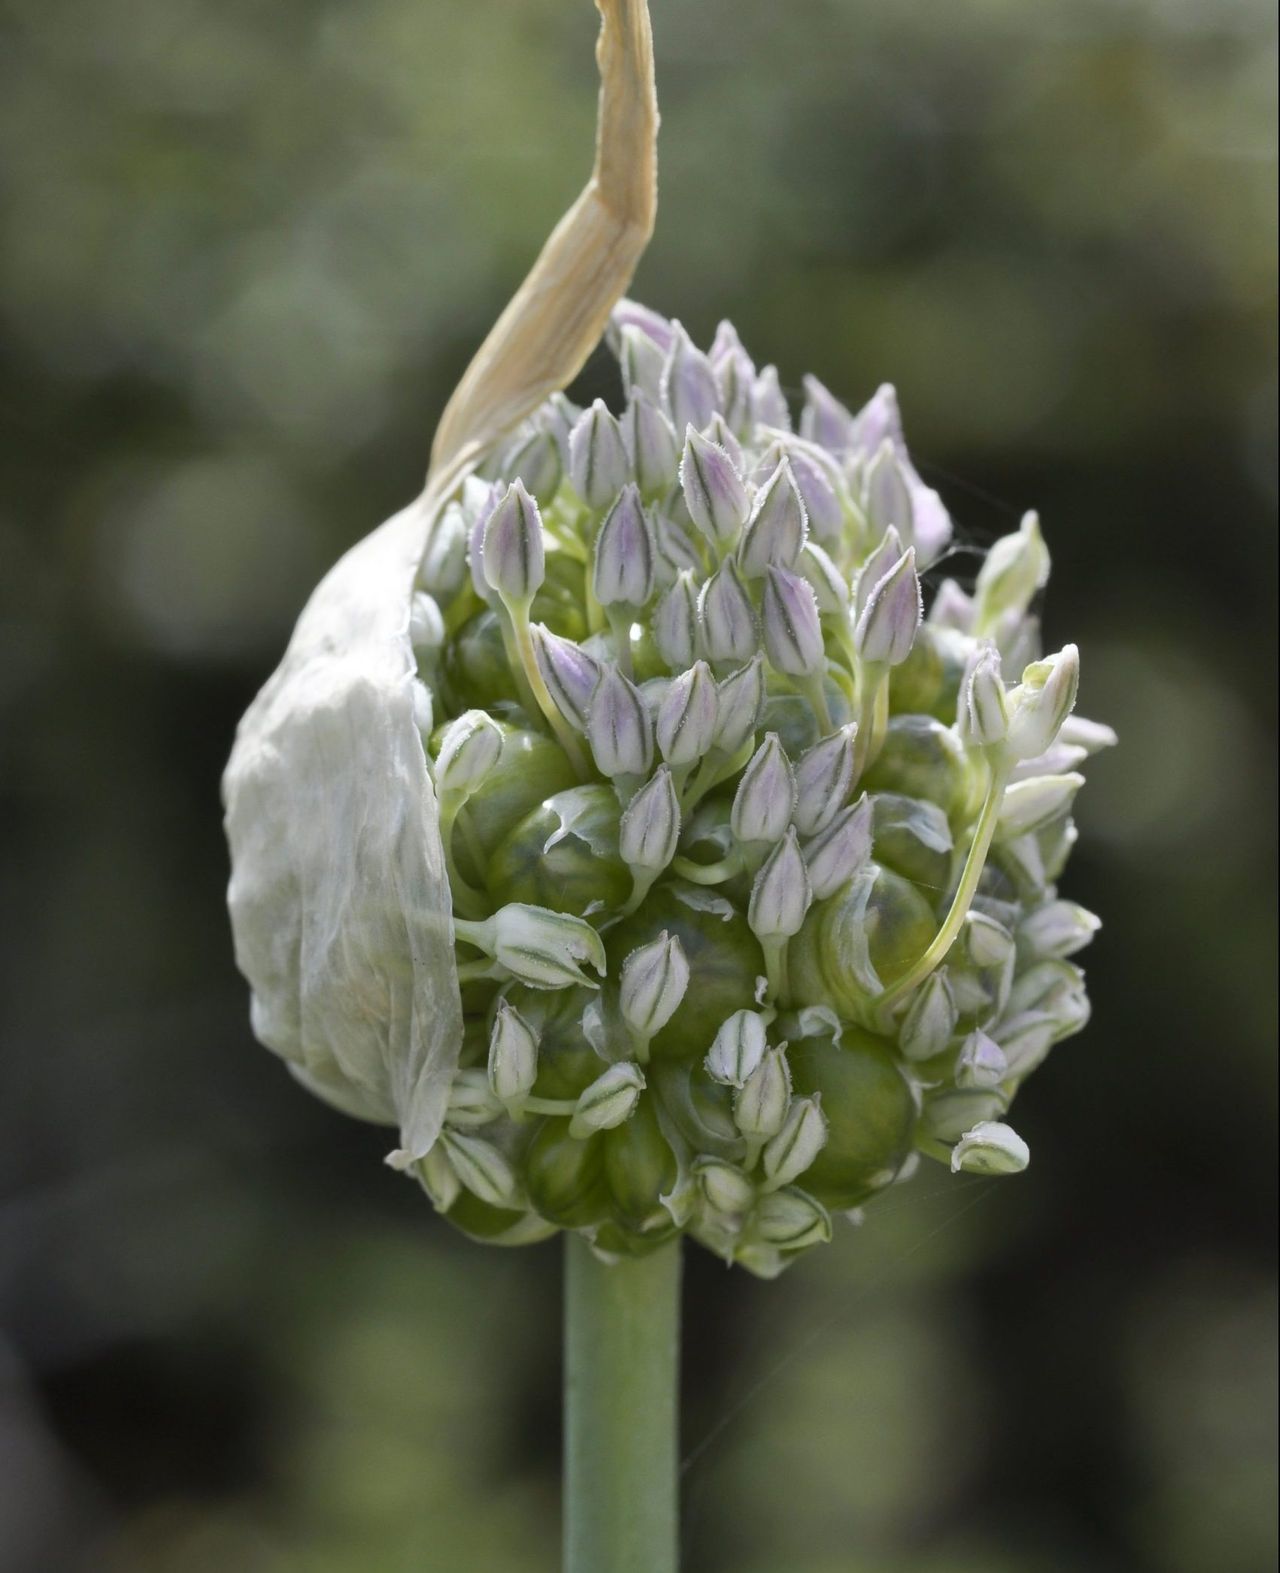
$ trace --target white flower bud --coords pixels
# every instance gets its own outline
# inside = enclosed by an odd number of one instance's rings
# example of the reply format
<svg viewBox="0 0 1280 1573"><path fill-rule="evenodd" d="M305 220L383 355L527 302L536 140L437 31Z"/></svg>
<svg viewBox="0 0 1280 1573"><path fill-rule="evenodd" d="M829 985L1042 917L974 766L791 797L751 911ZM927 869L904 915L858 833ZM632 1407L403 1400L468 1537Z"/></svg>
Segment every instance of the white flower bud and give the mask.
<svg viewBox="0 0 1280 1573"><path fill-rule="evenodd" d="M754 1230L759 1239L780 1249L798 1250L831 1240L831 1219L826 1209L811 1196L799 1189L789 1187L762 1196L754 1218Z"/></svg>
<svg viewBox="0 0 1280 1573"><path fill-rule="evenodd" d="M676 851L681 825L679 801L669 768L663 765L635 795L622 815L619 834L619 848L622 859L632 869L659 872L668 866Z"/></svg>
<svg viewBox="0 0 1280 1573"><path fill-rule="evenodd" d="M748 924L758 938L788 938L799 931L812 900L812 891L793 825L787 829L784 839L773 848L758 872L752 887L748 909Z"/></svg>
<svg viewBox="0 0 1280 1573"><path fill-rule="evenodd" d="M652 620L652 634L659 653L669 667L680 670L692 665L697 653L699 624L696 586L693 575L689 570L682 570L672 585L659 601Z"/></svg>
<svg viewBox="0 0 1280 1573"><path fill-rule="evenodd" d="M723 449L728 455L739 475L743 473L744 457L741 445L722 414L717 412L708 424L703 434L708 441Z"/></svg>
<svg viewBox="0 0 1280 1573"><path fill-rule="evenodd" d="M732 1014L721 1026L705 1059L706 1072L715 1080L725 1085L741 1088L761 1063L767 1048L766 1024L764 1018L755 1012L741 1010Z"/></svg>
<svg viewBox="0 0 1280 1573"><path fill-rule="evenodd" d="M713 370L707 357L693 345L687 333L679 323L673 323L674 334L662 376L662 397L678 433L691 426L700 431L709 423L718 405L719 394Z"/></svg>
<svg viewBox="0 0 1280 1573"><path fill-rule="evenodd" d="M777 734L770 732L745 767L737 789L731 811L731 828L736 839L743 842L776 842L790 824L796 802L796 784L791 764Z"/></svg>
<svg viewBox="0 0 1280 1573"><path fill-rule="evenodd" d="M813 590L820 614L826 616L847 616L850 601L849 586L827 552L813 541L807 541L796 563L797 570Z"/></svg>
<svg viewBox="0 0 1280 1573"><path fill-rule="evenodd" d="M579 497L590 508L601 512L613 502L628 479L630 463L620 425L601 399L596 399L575 424L569 438L569 468L571 484Z"/></svg>
<svg viewBox="0 0 1280 1573"><path fill-rule="evenodd" d="M693 1169L699 1187L707 1203L715 1212L732 1217L739 1217L752 1207L756 1198L755 1188L750 1179L738 1168L722 1160L710 1157L701 1157L694 1162Z"/></svg>
<svg viewBox="0 0 1280 1573"><path fill-rule="evenodd" d="M905 549L897 530L891 526L859 569L855 585L852 609L852 619L855 624L860 617L872 592L886 574L902 557Z"/></svg>
<svg viewBox="0 0 1280 1573"><path fill-rule="evenodd" d="M646 498L655 498L666 492L675 480L678 472L679 453L675 431L666 415L645 392L637 390L632 396L624 418L624 435L630 454L632 466L641 492Z"/></svg>
<svg viewBox="0 0 1280 1573"><path fill-rule="evenodd" d="M913 547L908 549L898 561L871 590L854 631L855 644L859 654L868 662L892 666L900 664L910 653L922 616L922 600Z"/></svg>
<svg viewBox="0 0 1280 1573"><path fill-rule="evenodd" d="M434 705L431 692L421 680L414 678L411 685L413 717L415 726L425 746L434 731Z"/></svg>
<svg viewBox="0 0 1280 1573"><path fill-rule="evenodd" d="M952 1150L951 1165L953 1173L964 1172L988 1175L1006 1175L1020 1172L1028 1166L1030 1155L1026 1142L1009 1126L999 1122L983 1121L963 1135Z"/></svg>
<svg viewBox="0 0 1280 1573"><path fill-rule="evenodd" d="M714 741L718 712L718 699L715 681L706 662L698 661L691 668L675 677L667 689L659 706L656 721L657 742L663 758L673 765L692 764L708 752Z"/></svg>
<svg viewBox="0 0 1280 1573"><path fill-rule="evenodd" d="M819 1094L794 1100L781 1130L769 1142L762 1153L762 1164L771 1187L776 1189L789 1184L810 1167L827 1138L827 1123L821 1111Z"/></svg>
<svg viewBox="0 0 1280 1573"><path fill-rule="evenodd" d="M688 427L679 470L681 485L689 515L699 530L712 542L727 543L735 539L748 515L749 505L744 483L732 458L726 450L702 436L692 427Z"/></svg>
<svg viewBox="0 0 1280 1573"><path fill-rule="evenodd" d="M983 643L977 647L969 661L960 688L957 711L957 729L962 741L977 746L986 746L1003 742L1008 730L1008 713L999 652L992 643Z"/></svg>
<svg viewBox="0 0 1280 1573"><path fill-rule="evenodd" d="M656 1035L668 1023L683 999L689 982L689 966L679 939L664 930L655 940L631 952L623 963L620 978L620 1008L624 1019L633 1032L646 1040Z"/></svg>
<svg viewBox="0 0 1280 1573"><path fill-rule="evenodd" d="M955 1078L957 1086L964 1089L989 1089L998 1086L1008 1073L1008 1063L999 1045L983 1031L975 1031L964 1040L956 1063Z"/></svg>
<svg viewBox="0 0 1280 1573"><path fill-rule="evenodd" d="M740 1132L750 1138L771 1138L781 1130L785 1122L791 1095L790 1073L784 1049L779 1047L767 1050L755 1068L741 1084L734 1102L734 1120Z"/></svg>
<svg viewBox="0 0 1280 1573"><path fill-rule="evenodd" d="M448 504L428 536L418 573L418 580L423 588L440 598L449 599L462 587L468 572L468 553L470 526L461 505L455 500Z"/></svg>
<svg viewBox="0 0 1280 1573"><path fill-rule="evenodd" d="M620 603L635 606L643 605L652 596L656 580L654 540L642 505L638 488L630 482L622 490L602 524L595 543L593 566L593 590L602 607Z"/></svg>
<svg viewBox="0 0 1280 1573"><path fill-rule="evenodd" d="M605 776L648 775L654 758L653 725L644 697L638 689L613 666L605 668L591 701L588 719L587 734L597 766Z"/></svg>
<svg viewBox="0 0 1280 1573"><path fill-rule="evenodd" d="M505 491L484 523L481 552L482 569L486 583L501 596L517 602L528 602L545 579L545 558L542 521L536 504L520 481L516 479Z"/></svg>
<svg viewBox="0 0 1280 1573"><path fill-rule="evenodd" d="M989 915L972 909L966 916L963 931L963 948L976 967L984 969L1002 966L1014 952L1014 938L1005 926Z"/></svg>
<svg viewBox="0 0 1280 1573"><path fill-rule="evenodd" d="M718 711L714 745L728 755L734 755L754 737L763 709L765 697L765 682L763 658L757 653L747 665L733 673L718 685Z"/></svg>
<svg viewBox="0 0 1280 1573"><path fill-rule="evenodd" d="M431 1149L416 1165L416 1172L419 1180L437 1211L444 1213L452 1207L462 1189L461 1182L441 1143L437 1142Z"/></svg>
<svg viewBox="0 0 1280 1573"><path fill-rule="evenodd" d="M710 660L748 662L758 647L756 616L750 597L732 560L727 560L703 586L699 598L699 609L705 649Z"/></svg>
<svg viewBox="0 0 1280 1573"><path fill-rule="evenodd" d="M486 1071L475 1069L464 1069L456 1072L450 1088L446 1110L446 1122L453 1128L477 1128L491 1123L503 1113L502 1105L493 1093Z"/></svg>
<svg viewBox="0 0 1280 1573"><path fill-rule="evenodd" d="M1022 760L1038 757L1050 747L1075 704L1079 679L1079 659L1077 647L1069 643L1057 654L1034 663L1023 670L1021 683L1008 694L1009 724L1007 747L1012 758Z"/></svg>
<svg viewBox="0 0 1280 1573"><path fill-rule="evenodd" d="M410 642L416 654L421 657L438 651L445 641L446 633L443 617L438 604L433 596L419 590L413 595L410 609L409 632Z"/></svg>
<svg viewBox="0 0 1280 1573"><path fill-rule="evenodd" d="M763 598L762 622L764 646L769 660L776 671L794 677L814 676L825 666L825 651L816 598L812 589L806 581L784 569L770 567L767 572Z"/></svg>
<svg viewBox="0 0 1280 1573"><path fill-rule="evenodd" d="M501 730L486 712L470 709L458 717L445 728L435 768L435 780L438 793L471 793L496 765L502 753L503 741Z"/></svg>
<svg viewBox="0 0 1280 1573"><path fill-rule="evenodd" d="M891 527L896 528L906 542L913 539L914 510L910 485L899 461L894 442L886 437L880 444L864 475L865 510L868 523L877 537Z"/></svg>
<svg viewBox="0 0 1280 1573"><path fill-rule="evenodd" d="M1006 788L1001 805L996 836L999 841L1012 840L1045 827L1069 809L1085 778L1078 772L1039 776L1016 782Z"/></svg>
<svg viewBox="0 0 1280 1573"><path fill-rule="evenodd" d="M820 900L831 896L858 873L870 860L873 837L873 805L865 793L856 805L841 811L821 833L806 845L804 852L805 862L814 899Z"/></svg>
<svg viewBox="0 0 1280 1573"><path fill-rule="evenodd" d="M794 822L802 835L812 836L827 828L846 804L853 780L855 760L856 723L849 723L808 750L795 767L796 795Z"/></svg>
<svg viewBox="0 0 1280 1573"><path fill-rule="evenodd" d="M585 920L538 906L514 903L501 907L485 925L491 955L517 979L536 988L558 988L577 985L598 986L582 971L580 963L589 963L602 977L606 970L605 951L599 935Z"/></svg>
<svg viewBox="0 0 1280 1573"><path fill-rule="evenodd" d="M583 1139L596 1132L615 1128L625 1122L634 1112L640 1096L646 1085L645 1077L639 1067L631 1062L620 1062L610 1066L580 1094L570 1121L569 1134L574 1138Z"/></svg>
<svg viewBox="0 0 1280 1573"><path fill-rule="evenodd" d="M560 453L554 438L550 432L533 429L527 431L509 447L498 464L499 473L507 478L520 480L539 506L549 505L554 498L560 482L562 471Z"/></svg>
<svg viewBox="0 0 1280 1573"><path fill-rule="evenodd" d="M1073 955L1089 943L1102 924L1100 919L1077 904L1066 900L1053 900L1037 908L1024 919L1018 930L1018 940L1028 953L1038 958L1062 959Z"/></svg>
<svg viewBox="0 0 1280 1573"><path fill-rule="evenodd" d="M538 1036L524 1017L504 999L498 1002L490 1037L488 1064L488 1080L493 1093L505 1107L517 1108L533 1089L537 1073Z"/></svg>
<svg viewBox="0 0 1280 1573"><path fill-rule="evenodd" d="M602 664L572 641L556 635L540 624L533 624L531 630L536 664L551 697L557 708L574 729L581 733L586 733L592 698L603 674Z"/></svg>
<svg viewBox="0 0 1280 1573"><path fill-rule="evenodd" d="M958 1012L945 968L939 968L929 976L916 992L899 1030L898 1045L903 1056L912 1061L922 1062L933 1058L945 1050L956 1028Z"/></svg>
<svg viewBox="0 0 1280 1573"><path fill-rule="evenodd" d="M458 1178L464 1187L488 1205L501 1209L512 1209L520 1204L520 1187L510 1163L499 1149L483 1139L447 1130L441 1137L441 1144Z"/></svg>
<svg viewBox="0 0 1280 1573"><path fill-rule="evenodd" d="M1020 620L1035 595L1047 582L1050 571L1050 558L1041 533L1038 515L1029 512L1023 518L1018 533L1000 538L990 548L978 575L975 590L975 629L981 633L993 633L1001 619L1011 614L1014 621Z"/></svg>
<svg viewBox="0 0 1280 1573"><path fill-rule="evenodd" d="M742 573L749 578L762 577L770 566L790 568L796 563L806 539L808 519L788 461L784 457L758 492L749 518L744 528L738 558Z"/></svg>

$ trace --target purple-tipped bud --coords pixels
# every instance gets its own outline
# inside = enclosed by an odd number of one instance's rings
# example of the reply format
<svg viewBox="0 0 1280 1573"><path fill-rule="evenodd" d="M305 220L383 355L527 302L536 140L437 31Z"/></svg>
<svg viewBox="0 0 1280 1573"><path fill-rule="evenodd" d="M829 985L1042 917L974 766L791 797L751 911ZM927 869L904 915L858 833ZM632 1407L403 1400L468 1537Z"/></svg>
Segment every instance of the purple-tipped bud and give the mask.
<svg viewBox="0 0 1280 1573"><path fill-rule="evenodd" d="M666 357L665 351L646 333L633 325L622 327L619 337L618 354L624 389L629 399L633 399L641 392L656 402L661 396L662 375Z"/></svg>
<svg viewBox="0 0 1280 1573"><path fill-rule="evenodd" d="M975 1031L965 1039L956 1062L955 1078L957 1086L967 1090L980 1089L985 1090L998 1086L1008 1073L1008 1063L1005 1055L998 1044L983 1031Z"/></svg>
<svg viewBox="0 0 1280 1573"><path fill-rule="evenodd" d="M881 443L864 475L864 497L866 516L873 535L877 537L892 526L908 541L913 539L914 512L910 484L899 459L895 444L888 438Z"/></svg>
<svg viewBox="0 0 1280 1573"><path fill-rule="evenodd" d="M666 868L675 854L681 827L681 816L678 798L669 768L663 765L635 795L622 815L619 833L619 849L622 860L633 869L658 872Z"/></svg>
<svg viewBox="0 0 1280 1573"><path fill-rule="evenodd" d="M727 754L734 755L753 738L763 711L765 696L765 679L763 659L758 653L746 666L731 674L718 686L718 713L714 742L715 746Z"/></svg>
<svg viewBox="0 0 1280 1573"><path fill-rule="evenodd" d="M736 792L731 812L731 828L736 839L742 842L777 842L791 822L796 800L796 784L791 764L776 733L770 732L745 767Z"/></svg>
<svg viewBox="0 0 1280 1573"><path fill-rule="evenodd" d="M866 662L892 666L900 664L910 653L922 616L921 590L915 563L915 550L910 548L872 590L854 630L855 646Z"/></svg>
<svg viewBox="0 0 1280 1573"><path fill-rule="evenodd" d="M619 1005L623 1018L632 1031L646 1040L656 1035L668 1023L683 999L690 979L689 966L679 939L663 931L655 940L631 952L621 968Z"/></svg>
<svg viewBox="0 0 1280 1573"><path fill-rule="evenodd" d="M636 686L612 666L605 668L590 704L587 733L598 768L608 777L646 775L653 763L653 734L652 723L644 697Z"/></svg>
<svg viewBox="0 0 1280 1573"><path fill-rule="evenodd" d="M904 550L902 541L896 529L891 526L864 562L857 575L852 610L854 623L862 613L871 594L884 576L902 557Z"/></svg>
<svg viewBox="0 0 1280 1573"><path fill-rule="evenodd" d="M585 410L570 434L570 479L576 493L588 507L601 511L613 502L629 477L630 463L620 425L601 399L596 399L590 408Z"/></svg>
<svg viewBox="0 0 1280 1573"><path fill-rule="evenodd" d="M954 579L946 578L939 586L928 614L927 620L932 627L968 634L972 629L974 614L974 605L972 599Z"/></svg>
<svg viewBox="0 0 1280 1573"><path fill-rule="evenodd" d="M789 568L795 564L806 539L807 521L804 506L788 461L783 458L758 492L749 518L744 529L739 554L739 566L748 578L762 577L771 565Z"/></svg>
<svg viewBox="0 0 1280 1573"><path fill-rule="evenodd" d="M659 706L656 721L657 742L663 758L673 766L693 764L708 752L713 744L718 713L718 699L715 681L706 662L699 661L671 681Z"/></svg>
<svg viewBox="0 0 1280 1573"><path fill-rule="evenodd" d="M593 587L596 598L604 607L618 603L641 607L651 596L655 586L655 545L636 485L629 484L624 487L600 528L595 545L593 571Z"/></svg>
<svg viewBox="0 0 1280 1573"><path fill-rule="evenodd" d="M824 449L798 439L791 439L786 448L794 478L804 504L811 536L821 540L837 540L843 528L845 519L841 493L845 490L838 466Z"/></svg>
<svg viewBox="0 0 1280 1573"><path fill-rule="evenodd" d="M801 835L814 836L829 826L846 804L854 780L856 723L849 723L808 750L796 764L795 775L797 793L794 821Z"/></svg>
<svg viewBox="0 0 1280 1573"><path fill-rule="evenodd" d="M825 663L825 651L817 603L813 590L803 579L785 569L770 566L767 572L763 598L762 623L765 649L771 665L780 673L795 677L811 676L821 671Z"/></svg>
<svg viewBox="0 0 1280 1573"><path fill-rule="evenodd" d="M734 1101L734 1119L739 1131L746 1136L757 1139L774 1137L782 1128L790 1105L791 1085L789 1069L783 1047L768 1049L757 1065L740 1085L740 1090Z"/></svg>
<svg viewBox="0 0 1280 1573"><path fill-rule="evenodd" d="M659 601L652 622L652 634L659 653L669 667L677 669L688 667L696 657L699 631L698 596L693 575L687 568L679 573L675 582Z"/></svg>
<svg viewBox="0 0 1280 1573"><path fill-rule="evenodd" d="M501 596L512 601L528 602L545 579L545 558L542 521L536 504L520 481L516 480L507 489L485 521L481 552L483 572L487 584Z"/></svg>
<svg viewBox="0 0 1280 1573"><path fill-rule="evenodd" d="M576 1139L583 1139L599 1131L616 1128L630 1118L646 1085L645 1078L639 1067L632 1062L619 1062L610 1066L579 1095L569 1126L569 1135Z"/></svg>
<svg viewBox="0 0 1280 1573"><path fill-rule="evenodd" d="M916 992L901 1025L899 1033L899 1049L908 1060L921 1062L934 1058L945 1050L955 1030L958 1018L958 1009L944 968L940 968L931 974Z"/></svg>
<svg viewBox="0 0 1280 1573"><path fill-rule="evenodd" d="M556 707L569 723L580 733L586 733L592 697L599 683L603 670L602 664L572 641L558 636L539 624L533 624L531 631L537 667Z"/></svg>
<svg viewBox="0 0 1280 1573"><path fill-rule="evenodd" d="M864 795L856 805L840 811L828 826L807 844L804 855L814 899L821 900L832 895L857 874L869 862L872 846L873 820L871 800Z"/></svg>
<svg viewBox="0 0 1280 1573"><path fill-rule="evenodd" d="M1012 758L1019 760L1035 758L1044 753L1052 744L1075 703L1079 679L1079 654L1075 645L1067 645L1059 652L1029 666L1023 671L1021 683L1008 694L1009 724L1007 747Z"/></svg>
<svg viewBox="0 0 1280 1573"><path fill-rule="evenodd" d="M763 1168L771 1186L778 1187L789 1184L811 1166L827 1139L827 1123L821 1112L819 1095L793 1101L782 1128L766 1147L762 1155Z"/></svg>
<svg viewBox="0 0 1280 1573"><path fill-rule="evenodd" d="M854 417L853 447L868 458L874 455L887 438L898 448L904 444L903 426L895 388L892 384L885 383L880 385L870 400Z"/></svg>
<svg viewBox="0 0 1280 1573"><path fill-rule="evenodd" d="M631 457L632 466L641 492L646 498L654 498L666 492L676 479L678 469L679 453L675 431L666 415L644 391L636 390L624 416L624 434Z"/></svg>
<svg viewBox="0 0 1280 1573"><path fill-rule="evenodd" d="M454 501L447 505L428 537L418 575L418 582L436 597L449 598L460 589L467 574L469 529L466 517L459 503Z"/></svg>
<svg viewBox="0 0 1280 1573"><path fill-rule="evenodd" d="M727 543L734 540L748 515L749 505L743 481L730 455L690 426L687 430L679 471L682 489L690 517L701 532L711 541Z"/></svg>
<svg viewBox="0 0 1280 1573"><path fill-rule="evenodd" d="M789 938L799 931L813 898L811 886L794 827L788 827L783 840L773 848L758 872L752 887L748 908L748 924L759 939Z"/></svg>
<svg viewBox="0 0 1280 1573"><path fill-rule="evenodd" d="M850 603L849 589L842 575L826 551L814 542L809 540L801 553L796 566L799 573L814 591L820 615L837 616L847 615Z"/></svg>
<svg viewBox="0 0 1280 1573"><path fill-rule="evenodd" d="M659 557L659 580L664 583L670 583L678 572L687 570L700 577L703 570L701 555L692 530L683 520L672 517L666 510L657 510L651 516L651 525L653 529Z"/></svg>
<svg viewBox="0 0 1280 1573"><path fill-rule="evenodd" d="M706 1071L715 1081L741 1089L760 1064L767 1050L766 1022L762 1015L741 1009L728 1017L719 1029L705 1060Z"/></svg>
<svg viewBox="0 0 1280 1573"><path fill-rule="evenodd" d="M800 433L802 437L838 454L847 451L854 443L855 423L853 415L816 377L809 375L803 379L805 399L800 418Z"/></svg>
<svg viewBox="0 0 1280 1573"><path fill-rule="evenodd" d="M1002 742L1008 731L1008 714L999 653L993 644L984 643L975 650L967 666L960 688L957 711L957 729L962 740L975 746L986 746Z"/></svg>
<svg viewBox="0 0 1280 1573"><path fill-rule="evenodd" d="M531 1093L537 1074L538 1037L524 1017L504 999L499 999L490 1038L488 1065L488 1081L493 1094L505 1105L516 1106Z"/></svg>
<svg viewBox="0 0 1280 1573"><path fill-rule="evenodd" d="M445 730L435 767L435 782L438 793L472 792L492 770L501 756L503 744L502 734L496 723L483 711L470 710L456 718Z"/></svg>
<svg viewBox="0 0 1280 1573"><path fill-rule="evenodd" d="M635 300L625 297L618 301L611 312L609 330L610 336L623 333L630 327L650 339L665 353L670 347L676 324L655 310Z"/></svg>
<svg viewBox="0 0 1280 1573"><path fill-rule="evenodd" d="M684 431L688 425L700 430L707 425L718 407L719 393L714 373L707 357L695 347L680 324L675 322L673 336L662 377L662 397L677 432Z"/></svg>
<svg viewBox="0 0 1280 1573"><path fill-rule="evenodd" d="M703 587L698 598L704 648L709 659L718 662L747 662L756 652L759 644L755 612L751 599L734 563L728 559Z"/></svg>
<svg viewBox="0 0 1280 1573"><path fill-rule="evenodd" d="M513 480L518 478L540 506L546 506L553 500L560 483L562 468L560 455L555 439L550 432L534 428L527 431L513 442L500 461L498 468L500 474Z"/></svg>
<svg viewBox="0 0 1280 1573"><path fill-rule="evenodd" d="M753 391L752 400L755 422L782 432L789 432L791 425L790 411L781 389L777 367L768 364L758 374Z"/></svg>
<svg viewBox="0 0 1280 1573"><path fill-rule="evenodd" d="M1014 783L1007 788L1001 805L996 835L998 841L1012 840L1044 828L1069 810L1076 794L1083 785L1085 778L1076 771L1063 774L1033 777Z"/></svg>
<svg viewBox="0 0 1280 1573"><path fill-rule="evenodd" d="M707 426L703 434L708 441L724 450L739 473L743 473L744 463L744 454L740 443L722 415L717 412Z"/></svg>

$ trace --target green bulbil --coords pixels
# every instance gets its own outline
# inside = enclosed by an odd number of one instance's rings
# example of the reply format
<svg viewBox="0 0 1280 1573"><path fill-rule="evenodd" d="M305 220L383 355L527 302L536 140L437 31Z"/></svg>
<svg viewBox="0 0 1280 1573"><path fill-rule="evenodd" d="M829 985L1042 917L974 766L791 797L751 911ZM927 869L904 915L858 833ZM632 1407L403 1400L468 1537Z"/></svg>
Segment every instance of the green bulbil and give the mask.
<svg viewBox="0 0 1280 1573"><path fill-rule="evenodd" d="M954 730L930 715L910 714L894 716L890 721L882 750L867 772L863 783L870 791L897 793L934 804L943 810L954 833L970 823L980 808L986 773L968 757Z"/></svg>
<svg viewBox="0 0 1280 1573"><path fill-rule="evenodd" d="M920 888L925 900L934 905L945 897L949 886L953 852L951 833L943 811L933 803L888 792L879 792L872 796L875 858L884 866Z"/></svg>
<svg viewBox="0 0 1280 1573"><path fill-rule="evenodd" d="M610 1209L610 1197L605 1175L603 1132L582 1139L570 1137L568 1119L554 1117L544 1120L525 1152L524 1177L531 1204L541 1217L564 1228L580 1228L604 1218Z"/></svg>
<svg viewBox="0 0 1280 1573"><path fill-rule="evenodd" d="M618 854L619 803L612 789L602 785L583 785L554 794L523 818L494 851L488 867L488 889L498 901L529 903L584 915L621 904L631 889L631 874Z"/></svg>
<svg viewBox="0 0 1280 1573"><path fill-rule="evenodd" d="M670 1222L659 1198L672 1191L677 1179L676 1160L660 1128L653 1096L646 1094L641 1097L633 1115L621 1125L603 1133L604 1167L609 1189L619 1214L629 1226L647 1231Z"/></svg>
<svg viewBox="0 0 1280 1573"><path fill-rule="evenodd" d="M469 835L486 860L521 820L548 797L575 784L574 770L557 744L542 733L500 723L504 734L500 760L485 782L483 791L470 798L464 811L466 835L459 838L462 851L466 852Z"/></svg>
<svg viewBox="0 0 1280 1573"><path fill-rule="evenodd" d="M487 607L470 618L445 646L441 676L442 694L452 711L459 712L472 708L492 710L496 701L519 703L522 696L507 659L499 615Z"/></svg>
<svg viewBox="0 0 1280 1573"><path fill-rule="evenodd" d="M890 692L891 707L895 715L931 716L947 726L954 721L960 686L972 641L953 630L924 624L918 631L910 655L893 671Z"/></svg>

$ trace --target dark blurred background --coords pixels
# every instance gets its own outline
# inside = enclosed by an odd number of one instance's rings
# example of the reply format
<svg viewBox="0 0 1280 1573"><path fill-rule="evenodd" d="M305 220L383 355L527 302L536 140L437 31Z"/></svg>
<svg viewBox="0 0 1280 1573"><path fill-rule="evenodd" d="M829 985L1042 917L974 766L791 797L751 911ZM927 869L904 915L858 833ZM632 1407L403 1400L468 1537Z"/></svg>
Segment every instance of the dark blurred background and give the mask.
<svg viewBox="0 0 1280 1573"><path fill-rule="evenodd" d="M434 421L457 375L587 169L594 111L593 12L585 0L99 0L9 0L0 36L4 243L0 274L3 1053L0 1065L0 1569L14 1573L551 1573L558 1543L558 1249L505 1253L463 1243L380 1161L387 1139L307 1099L251 1037L224 916L218 777L238 715L274 665L308 589L331 559L417 491ZM1041 509L1055 561L1046 632L1084 648L1083 711L1118 727L1123 747L1094 763L1066 891L1106 920L1088 959L1096 1021L1034 1078L1015 1111L1036 1160L1018 1182L955 1181L933 1166L773 1286L690 1257L687 1320L688 1567L695 1573L1257 1573L1275 1566L1273 591L1275 547L1275 23L1262 0L653 0L663 118L660 227L635 291L707 341L722 314L793 389L809 369L853 403L896 380L914 453L974 543Z"/></svg>

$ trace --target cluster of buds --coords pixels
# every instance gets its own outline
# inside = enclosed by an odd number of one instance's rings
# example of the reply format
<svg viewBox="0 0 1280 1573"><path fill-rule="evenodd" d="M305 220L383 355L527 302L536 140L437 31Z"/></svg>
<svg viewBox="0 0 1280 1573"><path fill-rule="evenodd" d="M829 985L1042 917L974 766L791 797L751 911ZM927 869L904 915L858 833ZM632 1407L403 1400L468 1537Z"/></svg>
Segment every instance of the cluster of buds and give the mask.
<svg viewBox="0 0 1280 1573"><path fill-rule="evenodd" d="M1098 923L1054 888L1076 835L1070 813L1085 756L1114 740L1108 729L1072 716L1079 668L1075 647L1042 657L1035 608L1050 562L1035 515L989 550L970 593L938 570L952 535L946 508L910 462L891 386L854 415L812 378L795 424L773 368L757 369L728 323L704 353L677 323L623 301L610 329L625 396L621 413L552 396L440 512L423 552L408 622L417 664L415 711L437 801L463 1025L438 1137L424 1154L399 1154L446 1217L475 1237L514 1244L577 1229L604 1255L643 1254L680 1231L764 1276L831 1234L831 1221L911 1173L922 1153L962 1172L1012 1173L1027 1165L1027 1147L1004 1120L1021 1080L1089 1015L1082 973L1072 960Z"/></svg>

